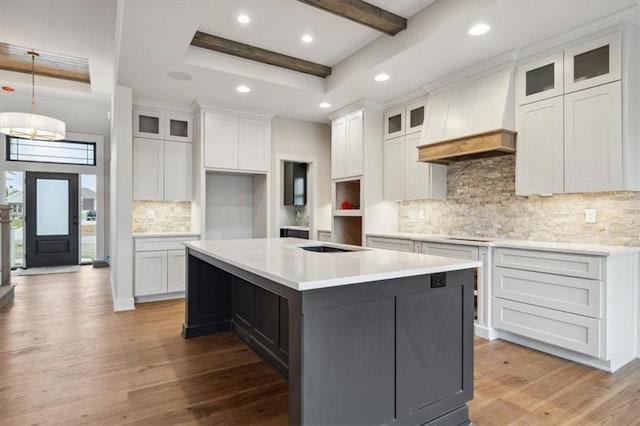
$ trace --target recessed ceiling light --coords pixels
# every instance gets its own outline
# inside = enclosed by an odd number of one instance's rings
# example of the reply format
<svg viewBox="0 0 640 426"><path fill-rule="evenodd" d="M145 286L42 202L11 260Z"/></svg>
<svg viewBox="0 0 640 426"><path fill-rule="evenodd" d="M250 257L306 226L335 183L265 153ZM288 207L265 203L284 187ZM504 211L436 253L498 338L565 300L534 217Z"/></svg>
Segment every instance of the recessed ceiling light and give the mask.
<svg viewBox="0 0 640 426"><path fill-rule="evenodd" d="M244 14L240 14L237 19L239 23L246 24L250 22L250 17Z"/></svg>
<svg viewBox="0 0 640 426"><path fill-rule="evenodd" d="M468 30L468 34L473 36L477 36L482 35L486 33L492 28L488 25L483 23L480 23L475 25Z"/></svg>
<svg viewBox="0 0 640 426"><path fill-rule="evenodd" d="M382 73L375 76L374 79L379 82L383 82L388 80L390 78L389 75Z"/></svg>
<svg viewBox="0 0 640 426"><path fill-rule="evenodd" d="M252 90L248 87L244 85L239 85L241 86L236 87L236 91L240 92L241 93L247 93L251 91Z"/></svg>
<svg viewBox="0 0 640 426"><path fill-rule="evenodd" d="M301 39L303 42L307 43L311 43L313 40L313 36L309 34L304 34Z"/></svg>
<svg viewBox="0 0 640 426"><path fill-rule="evenodd" d="M177 71L172 71L168 73L169 77L175 80L182 81L188 81L192 79L192 77L188 74L183 72Z"/></svg>
<svg viewBox="0 0 640 426"><path fill-rule="evenodd" d="M319 104L319 107L324 109L332 107L331 106L331 104L327 102L323 102Z"/></svg>

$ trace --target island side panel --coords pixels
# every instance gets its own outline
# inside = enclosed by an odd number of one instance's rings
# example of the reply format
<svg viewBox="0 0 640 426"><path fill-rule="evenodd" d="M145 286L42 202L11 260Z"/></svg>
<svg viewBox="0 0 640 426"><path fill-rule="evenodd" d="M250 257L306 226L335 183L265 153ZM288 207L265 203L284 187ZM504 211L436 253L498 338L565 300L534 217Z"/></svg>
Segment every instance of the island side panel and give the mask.
<svg viewBox="0 0 640 426"><path fill-rule="evenodd" d="M465 404L473 398L473 286L463 284L471 281L472 270L450 272L446 274L446 286L438 288L425 288L418 292L409 292L397 297L396 348L397 361L396 372L396 417L409 420L411 424L421 424L437 418L444 413L460 408L461 412L456 416L468 419L468 411Z"/></svg>
<svg viewBox="0 0 640 426"><path fill-rule="evenodd" d="M460 424L469 423L466 402L473 398L473 285L472 270L446 273L445 287L432 288L431 275L404 278L303 292L302 303L303 338L302 375L302 424L422 424L445 421ZM431 363L447 371L435 371L426 366Z"/></svg>
<svg viewBox="0 0 640 426"><path fill-rule="evenodd" d="M185 338L199 336L215 332L230 330L231 316L231 275L223 270L212 265L209 261L201 259L202 256L195 252L188 250L186 270L187 284L185 295L185 320L182 333Z"/></svg>

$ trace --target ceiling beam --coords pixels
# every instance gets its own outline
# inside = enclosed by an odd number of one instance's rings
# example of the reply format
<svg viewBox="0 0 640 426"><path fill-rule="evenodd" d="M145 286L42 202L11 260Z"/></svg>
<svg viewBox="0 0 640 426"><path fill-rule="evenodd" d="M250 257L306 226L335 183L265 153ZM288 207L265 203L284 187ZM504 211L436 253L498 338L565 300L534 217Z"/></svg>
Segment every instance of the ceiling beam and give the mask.
<svg viewBox="0 0 640 426"><path fill-rule="evenodd" d="M404 18L361 0L297 0L303 3L326 11L356 22L392 36L407 28L407 20Z"/></svg>
<svg viewBox="0 0 640 426"><path fill-rule="evenodd" d="M35 61L34 74L36 75L90 84L90 78L88 61L82 58L78 58L47 52L38 51L38 56ZM31 49L12 45L5 43L0 43L0 69L3 70L28 74L32 74L32 57L28 53Z"/></svg>
<svg viewBox="0 0 640 426"><path fill-rule="evenodd" d="M331 67L304 60L235 41L198 31L197 30L191 42L191 45L222 53L228 54L263 63L280 67L299 72L309 74L323 78L331 74Z"/></svg>

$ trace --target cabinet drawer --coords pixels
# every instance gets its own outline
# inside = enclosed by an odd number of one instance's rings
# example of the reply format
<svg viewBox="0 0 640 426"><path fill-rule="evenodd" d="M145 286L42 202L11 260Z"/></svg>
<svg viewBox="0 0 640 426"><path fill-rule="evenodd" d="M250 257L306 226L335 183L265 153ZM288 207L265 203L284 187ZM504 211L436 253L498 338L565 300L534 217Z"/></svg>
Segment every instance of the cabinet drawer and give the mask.
<svg viewBox="0 0 640 426"><path fill-rule="evenodd" d="M166 250L184 250L184 246L181 242L199 240L199 236L193 236L191 237L181 237L159 238L143 238L135 240L135 252Z"/></svg>
<svg viewBox="0 0 640 426"><path fill-rule="evenodd" d="M367 246L369 247L392 250L406 252L414 252L414 242L411 240L377 237L368 237L367 242Z"/></svg>
<svg viewBox="0 0 640 426"><path fill-rule="evenodd" d="M518 269L531 270L539 272L543 272L598 280L602 279L603 275L602 258L599 257L530 250L510 249L497 248L495 251L495 258L494 265Z"/></svg>
<svg viewBox="0 0 640 426"><path fill-rule="evenodd" d="M317 233L317 237L319 241L331 242L332 241L332 237L331 232L323 231L318 231Z"/></svg>
<svg viewBox="0 0 640 426"><path fill-rule="evenodd" d="M599 358L601 357L601 321L596 319L502 299L494 298L494 327L547 343Z"/></svg>
<svg viewBox="0 0 640 426"><path fill-rule="evenodd" d="M477 260L479 259L479 252L478 247L465 245L432 243L423 243L423 253L432 255L456 258L464 259Z"/></svg>
<svg viewBox="0 0 640 426"><path fill-rule="evenodd" d="M585 315L596 318L602 318L603 311L602 302L603 283L597 280L593 280L505 268L497 267L494 270L495 296L507 299L581 315Z"/></svg>

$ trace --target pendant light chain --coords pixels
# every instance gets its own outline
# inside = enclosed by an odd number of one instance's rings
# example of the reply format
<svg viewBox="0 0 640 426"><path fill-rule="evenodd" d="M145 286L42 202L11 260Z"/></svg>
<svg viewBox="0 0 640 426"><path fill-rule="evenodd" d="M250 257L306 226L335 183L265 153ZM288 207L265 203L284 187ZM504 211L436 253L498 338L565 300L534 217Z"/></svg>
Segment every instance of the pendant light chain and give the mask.
<svg viewBox="0 0 640 426"><path fill-rule="evenodd" d="M35 112L35 57L40 55L33 50L28 52L27 53L32 56L32 96L31 113L34 114Z"/></svg>

